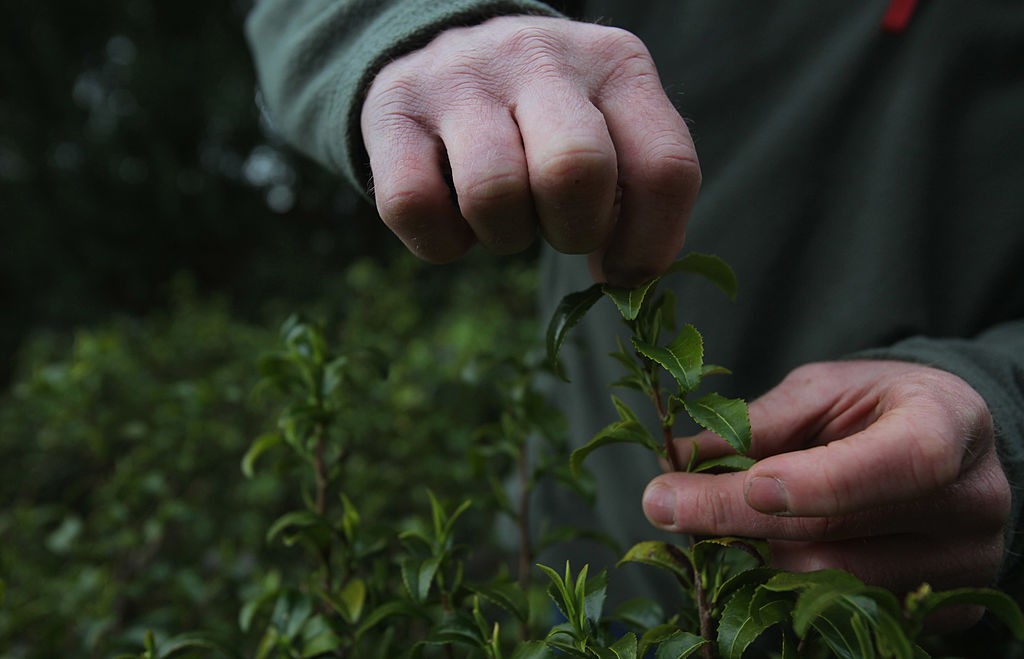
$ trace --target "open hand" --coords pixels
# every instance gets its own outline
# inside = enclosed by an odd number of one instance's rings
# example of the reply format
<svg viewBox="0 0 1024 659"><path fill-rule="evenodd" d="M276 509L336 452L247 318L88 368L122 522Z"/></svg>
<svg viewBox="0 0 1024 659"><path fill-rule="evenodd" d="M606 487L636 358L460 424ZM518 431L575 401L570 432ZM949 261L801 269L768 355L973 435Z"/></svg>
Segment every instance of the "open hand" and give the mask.
<svg viewBox="0 0 1024 659"><path fill-rule="evenodd" d="M718 475L668 473L651 481L642 500L647 517L657 526L674 532L768 538L775 567L793 571L840 567L868 582L904 592L927 582L937 589L991 585L1003 558L1004 529L1009 520L1010 488L996 454L992 419L984 400L956 375L921 365L892 361L847 361L812 364L795 370L782 383L749 405L753 433L752 456L760 461L747 472ZM694 438L677 440L677 449L687 457L695 440L703 453L724 452L722 441L707 433Z"/></svg>
<svg viewBox="0 0 1024 659"><path fill-rule="evenodd" d="M588 254L594 278L624 285L640 283L664 271L682 248L686 223L700 184L699 164L686 125L664 92L648 51L635 36L619 29L554 18L513 16L496 18L473 27L449 29L423 48L393 61L380 71L370 88L362 110L361 127L372 170L374 192L380 216L415 255L442 263L459 257L478 241L497 253L520 252L532 242L538 229L552 246L561 252Z"/></svg>

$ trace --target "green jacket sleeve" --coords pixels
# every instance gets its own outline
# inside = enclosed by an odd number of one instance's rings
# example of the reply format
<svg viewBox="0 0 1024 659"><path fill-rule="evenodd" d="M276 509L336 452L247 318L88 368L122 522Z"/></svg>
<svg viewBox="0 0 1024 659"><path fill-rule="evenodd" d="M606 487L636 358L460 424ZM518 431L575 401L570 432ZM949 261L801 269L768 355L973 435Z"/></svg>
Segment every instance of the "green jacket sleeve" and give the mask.
<svg viewBox="0 0 1024 659"><path fill-rule="evenodd" d="M1015 579L1024 549L1024 536L1018 528L1024 503L1022 492L1024 485L1024 320L1000 324L971 339L944 339L917 337L906 339L890 347L860 353L855 356L895 359L925 364L953 373L969 383L985 400L993 417L999 454L1012 490L1012 513L1007 532L1007 555L1003 569L1003 579Z"/></svg>
<svg viewBox="0 0 1024 659"><path fill-rule="evenodd" d="M346 0L261 0L247 18L246 29L264 101L276 130L289 142L331 170L343 175L359 190L366 194L369 181L368 161L359 128L359 117L363 96L377 71L391 59L422 46L447 27L472 25L498 15L513 14L559 15L550 5L534 0Z"/></svg>

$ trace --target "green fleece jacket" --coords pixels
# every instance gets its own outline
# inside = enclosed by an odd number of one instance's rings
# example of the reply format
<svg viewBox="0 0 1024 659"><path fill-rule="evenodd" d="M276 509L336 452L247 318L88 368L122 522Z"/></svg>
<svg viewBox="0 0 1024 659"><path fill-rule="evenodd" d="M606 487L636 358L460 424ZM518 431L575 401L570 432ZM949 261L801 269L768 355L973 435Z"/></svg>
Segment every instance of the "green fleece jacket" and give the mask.
<svg viewBox="0 0 1024 659"><path fill-rule="evenodd" d="M735 266L742 289L737 303L729 303L707 285L678 278L676 286L684 317L704 332L708 359L732 368L736 375L720 381L722 394L755 397L800 364L861 354L930 364L961 376L986 399L995 421L1000 453L1014 491L1006 570L1015 565L1023 545L1019 525L1024 465L1024 4L1014 0L979 3L960 0L921 3L903 32L894 34L879 27L888 0L832 3L732 0L603 1L588 2L585 16L634 31L649 45L670 96L690 123L702 164L704 184L688 233L688 249L719 254ZM361 97L374 74L386 61L423 44L447 26L471 24L504 13L556 14L550 5L533 1L415 0L263 0L251 14L248 30L266 102L279 130L297 146L365 191L369 172L358 128ZM588 461L603 487L592 513L554 491L543 500L545 512L604 530L624 545L653 536L640 508L641 491L658 469L650 460L628 447L601 450ZM582 341L565 355L573 385L559 388L576 442L583 442L614 418L606 385L622 375L608 353L619 330L612 308L599 306L574 335ZM542 313L548 314L561 296L590 284L584 260L548 252L543 259Z"/></svg>

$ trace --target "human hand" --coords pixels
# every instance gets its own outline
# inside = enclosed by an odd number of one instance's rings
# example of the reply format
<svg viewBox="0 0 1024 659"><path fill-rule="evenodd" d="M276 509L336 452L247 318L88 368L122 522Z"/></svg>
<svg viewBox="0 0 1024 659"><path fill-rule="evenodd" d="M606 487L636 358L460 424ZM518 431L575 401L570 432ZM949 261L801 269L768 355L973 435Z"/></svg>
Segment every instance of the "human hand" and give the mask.
<svg viewBox="0 0 1024 659"><path fill-rule="evenodd" d="M637 37L619 29L554 18L511 16L492 19L474 27L449 29L423 48L391 62L380 71L369 89L361 115L362 134L369 155L377 207L383 220L415 255L441 263L458 258L478 241L498 254L525 250L538 230L560 252L588 254L593 277L621 285L638 284L664 271L682 248L686 223L700 184L700 168L686 125L665 94L650 55Z"/></svg>
<svg viewBox="0 0 1024 659"><path fill-rule="evenodd" d="M1009 519L1010 489L995 450L992 420L985 402L965 381L950 373L915 364L892 361L850 361L812 364L793 371L782 383L749 405L753 437L751 456L760 461L747 472L718 475L667 473L651 481L643 497L644 512L653 523L667 530L700 535L734 535L769 539L774 567L792 571L809 571L824 568L842 568L869 582L903 593L927 582L937 589L991 585L1003 558L1003 530ZM724 453L723 442L706 432L690 440L677 439L677 450L687 458L694 440L703 454Z"/></svg>

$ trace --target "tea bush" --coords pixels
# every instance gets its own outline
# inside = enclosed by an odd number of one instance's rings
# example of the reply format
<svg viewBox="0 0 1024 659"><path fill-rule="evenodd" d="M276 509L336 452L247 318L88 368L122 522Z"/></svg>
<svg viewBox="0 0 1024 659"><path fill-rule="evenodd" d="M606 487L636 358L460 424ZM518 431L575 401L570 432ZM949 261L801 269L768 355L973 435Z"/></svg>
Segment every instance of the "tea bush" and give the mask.
<svg viewBox="0 0 1024 659"><path fill-rule="evenodd" d="M4 583L0 616L0 654L6 657L105 656L139 649L148 629L160 639L197 629L248 655L256 642L240 631L237 618L248 593L272 573L285 579L304 569L286 549L264 539L271 522L283 511L300 503L295 462L284 455L259 460L252 478L245 478L239 464L252 440L273 427L282 397L267 388L258 388L260 356L278 346L277 320L254 324L237 319L223 300L200 299L185 280L178 283L171 309L141 318L122 317L68 334L39 333L23 348L15 382L0 402L0 583ZM514 261L502 266L473 265L472 281L400 258L393 262L359 261L325 283L320 304L309 313L333 319L331 341L392 356L386 386L370 387L358 418L371 440L354 460L350 487L362 492L365 518L404 519L429 508L418 483L431 484L439 496L490 496L491 485L474 477L474 466L461 459L477 427L494 416L498 403L476 362L493 340L516 352L533 346L532 269Z"/></svg>

